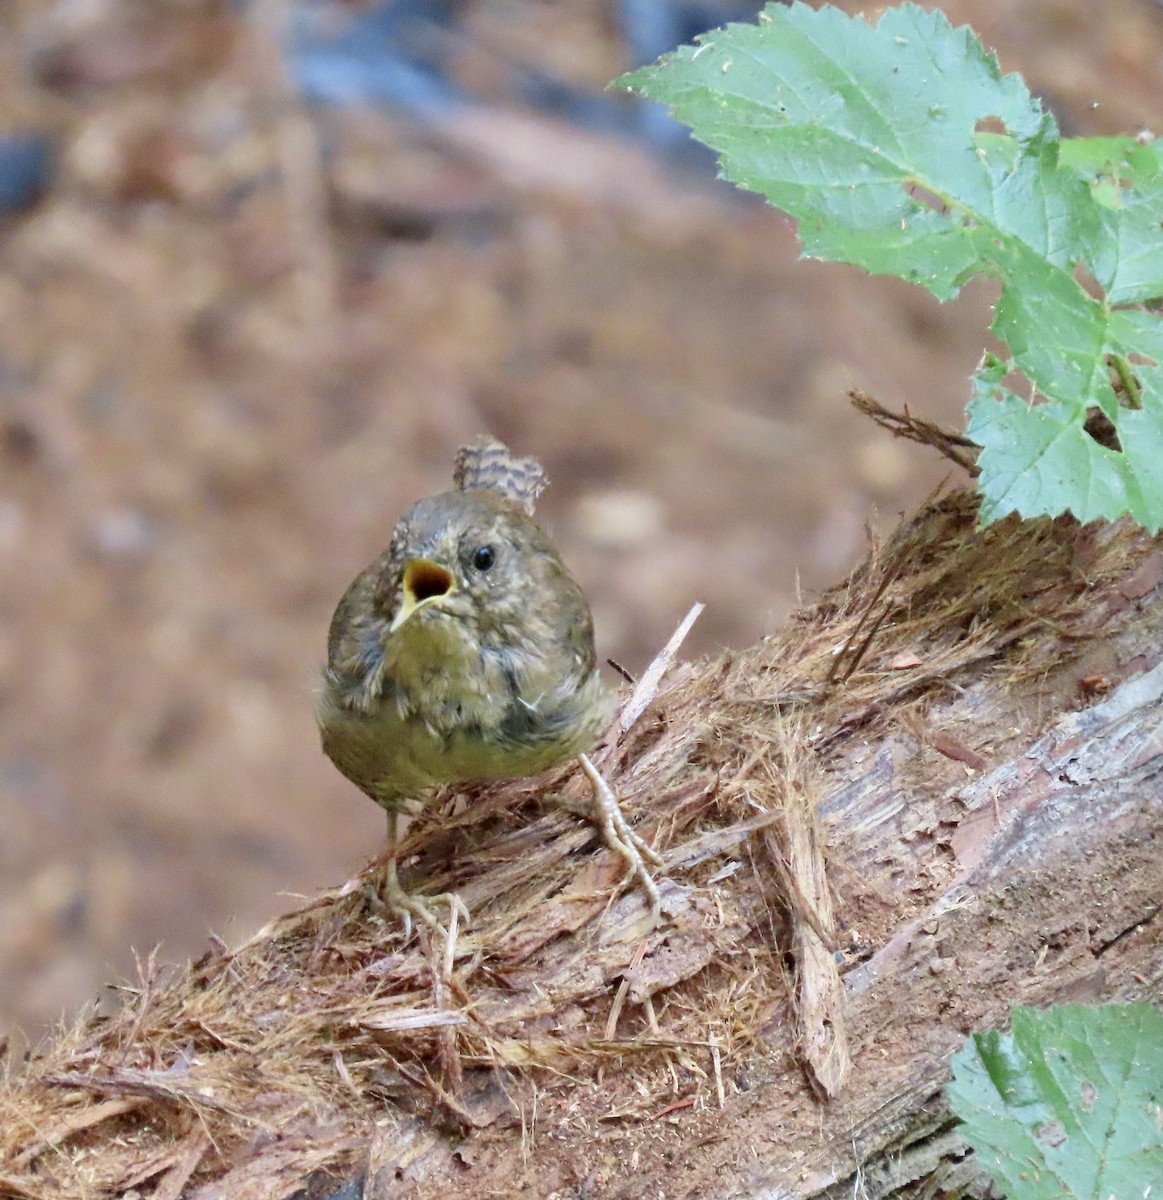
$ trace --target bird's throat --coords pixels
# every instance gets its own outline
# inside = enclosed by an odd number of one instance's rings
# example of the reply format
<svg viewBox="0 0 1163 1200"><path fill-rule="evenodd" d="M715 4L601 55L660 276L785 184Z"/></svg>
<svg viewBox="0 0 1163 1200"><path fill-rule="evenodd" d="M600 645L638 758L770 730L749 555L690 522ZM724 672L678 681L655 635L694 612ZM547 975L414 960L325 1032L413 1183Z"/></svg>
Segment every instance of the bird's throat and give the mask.
<svg viewBox="0 0 1163 1200"><path fill-rule="evenodd" d="M386 673L408 693L425 692L439 685L440 678L460 678L472 664L479 663L479 650L468 635L465 623L441 611L434 604L425 604L390 635L384 647Z"/></svg>

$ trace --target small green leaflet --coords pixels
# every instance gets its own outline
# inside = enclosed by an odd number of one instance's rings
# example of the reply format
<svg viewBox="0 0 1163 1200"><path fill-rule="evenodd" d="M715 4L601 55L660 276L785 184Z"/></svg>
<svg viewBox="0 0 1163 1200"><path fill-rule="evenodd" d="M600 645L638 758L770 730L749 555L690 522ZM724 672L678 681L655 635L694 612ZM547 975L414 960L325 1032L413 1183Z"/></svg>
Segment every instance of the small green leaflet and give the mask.
<svg viewBox="0 0 1163 1200"><path fill-rule="evenodd" d="M898 275L948 300L974 275L994 276L1002 286L992 329L1010 350L1008 359L987 359L975 378L968 433L981 445L983 519L1071 511L1082 520L1131 514L1153 532L1163 527L1163 326L1157 308L1163 293L1163 158L1159 143L1129 138L1061 140L1056 123L1017 75L1006 75L972 32L909 3L886 11L876 25L833 8L770 4L753 25L730 24L617 81L665 104L720 156L721 173L797 218L805 256L852 263L874 273ZM1103 447L1082 427L1092 409L1100 409L1115 427L1117 448Z"/></svg>
<svg viewBox="0 0 1163 1200"><path fill-rule="evenodd" d="M1146 1004L1093 1008L1068 1004L1045 1011L1017 1007L1012 1014L1012 1033L993 1031L974 1035L953 1058L953 1078L947 1089L951 1106L963 1123L960 1132L1009 1200L1144 1200L1163 1183L1163 1014Z"/></svg>

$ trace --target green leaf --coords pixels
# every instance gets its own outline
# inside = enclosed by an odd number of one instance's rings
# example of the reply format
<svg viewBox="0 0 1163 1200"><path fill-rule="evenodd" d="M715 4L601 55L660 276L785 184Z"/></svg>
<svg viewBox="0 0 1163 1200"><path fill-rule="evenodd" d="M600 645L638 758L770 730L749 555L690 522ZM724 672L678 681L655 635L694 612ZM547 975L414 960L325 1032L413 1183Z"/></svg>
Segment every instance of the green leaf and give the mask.
<svg viewBox="0 0 1163 1200"><path fill-rule="evenodd" d="M1002 285L992 329L1010 350L1000 375L990 366L975 380L969 433L981 443L983 518L1071 511L1082 520L1130 513L1153 530L1163 527L1163 488L1157 451L1163 440L1163 357L1158 313L1131 308L1163 298L1163 158L1157 145L1120 137L1062 142L1056 123L1016 75L1005 75L969 28L953 28L943 14L907 4L886 11L876 25L827 7L816 10L798 3L767 6L756 25L729 25L618 81L666 104L719 154L724 177L763 196L798 219L804 253L907 279L948 300L974 275L990 275ZM1121 450L1099 446L1082 427L1095 406L1115 424ZM1007 372L1024 376L1035 405L1025 404L999 383Z"/></svg>
<svg viewBox="0 0 1163 1200"><path fill-rule="evenodd" d="M974 1035L953 1058L953 1077L947 1091L953 1110L963 1123L961 1134L977 1152L981 1165L1011 1200L1137 1200L1163 1179L1163 1015L1147 1004L1093 1008L1070 1005L1043 1011L1015 1008L1009 1035L995 1031Z"/></svg>
<svg viewBox="0 0 1163 1200"><path fill-rule="evenodd" d="M1115 426L1124 450L1112 450L1093 439L1075 417L1074 407L1053 401L1032 405L1001 384L1006 365L991 357L975 376L976 395L969 405L968 435L991 452L981 454L982 519L987 522L1013 511L1024 513L1058 513L1068 509L1082 522L1127 511L1148 529L1163 527L1163 410L1154 394L1145 398L1151 410L1129 411L1118 409Z"/></svg>
<svg viewBox="0 0 1163 1200"><path fill-rule="evenodd" d="M1143 144L1132 138L1090 138L1062 142L1061 165L1075 172L1087 184L1099 209L1104 231L1094 249L1092 264L1096 278L1104 289L1108 305L1145 302L1159 297L1163 271L1163 154L1158 143Z"/></svg>

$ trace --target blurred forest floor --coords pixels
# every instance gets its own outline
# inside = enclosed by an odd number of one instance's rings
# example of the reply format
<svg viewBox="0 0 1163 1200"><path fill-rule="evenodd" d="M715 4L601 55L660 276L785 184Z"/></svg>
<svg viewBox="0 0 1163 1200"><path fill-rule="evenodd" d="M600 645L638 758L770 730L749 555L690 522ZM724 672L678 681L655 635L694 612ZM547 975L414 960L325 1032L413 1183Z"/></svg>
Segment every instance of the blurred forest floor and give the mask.
<svg viewBox="0 0 1163 1200"><path fill-rule="evenodd" d="M774 628L804 595L835 581L866 549L866 524L883 531L951 474L944 462L891 440L848 407L850 385L930 419L961 425L968 375L984 346L991 291L979 286L945 309L915 290L837 267L799 262L790 223L635 142L540 114L505 87L514 62L540 66L593 93L629 63L607 4L591 0L477 0L457 5L457 50L449 69L482 101L424 125L365 106L305 110L293 97L277 50L283 0L234 7L223 0L11 0L0 9L0 131L42 131L55 145L55 174L38 204L0 218L0 1035L33 1037L134 969L131 946L176 960L201 950L207 930L244 935L287 906L282 893L307 893L346 877L382 847L382 816L320 754L310 699L333 606L352 576L381 549L402 506L447 484L455 446L485 428L545 461L552 483L540 511L592 601L601 651L640 671L696 598L708 604L687 651L746 645ZM967 0L942 6L955 22L969 22L1054 110L1066 134L1134 132L1163 125L1163 6L1153 0Z"/></svg>

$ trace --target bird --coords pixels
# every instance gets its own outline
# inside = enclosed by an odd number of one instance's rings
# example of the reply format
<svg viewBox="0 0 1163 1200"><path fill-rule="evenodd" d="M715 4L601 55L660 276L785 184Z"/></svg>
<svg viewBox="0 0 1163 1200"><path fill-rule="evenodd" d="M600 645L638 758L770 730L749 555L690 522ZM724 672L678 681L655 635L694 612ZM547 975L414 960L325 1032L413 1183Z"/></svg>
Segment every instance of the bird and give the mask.
<svg viewBox="0 0 1163 1200"><path fill-rule="evenodd" d="M387 813L387 864L380 900L411 931L413 917L442 930L433 902L442 901L468 920L464 905L453 892L430 900L404 890L397 875L398 821L406 805L425 802L439 785L525 777L577 758L594 794L590 815L609 846L622 856L646 892L657 924L661 895L645 861L662 866L655 850L628 826L615 796L588 756L613 714L614 698L599 676L591 613L583 592L532 513L547 480L541 464L533 457L516 458L499 440L483 434L458 450L451 489L416 501L399 517L386 550L354 579L339 602L330 625L326 661L315 710L324 751L341 773Z"/></svg>

